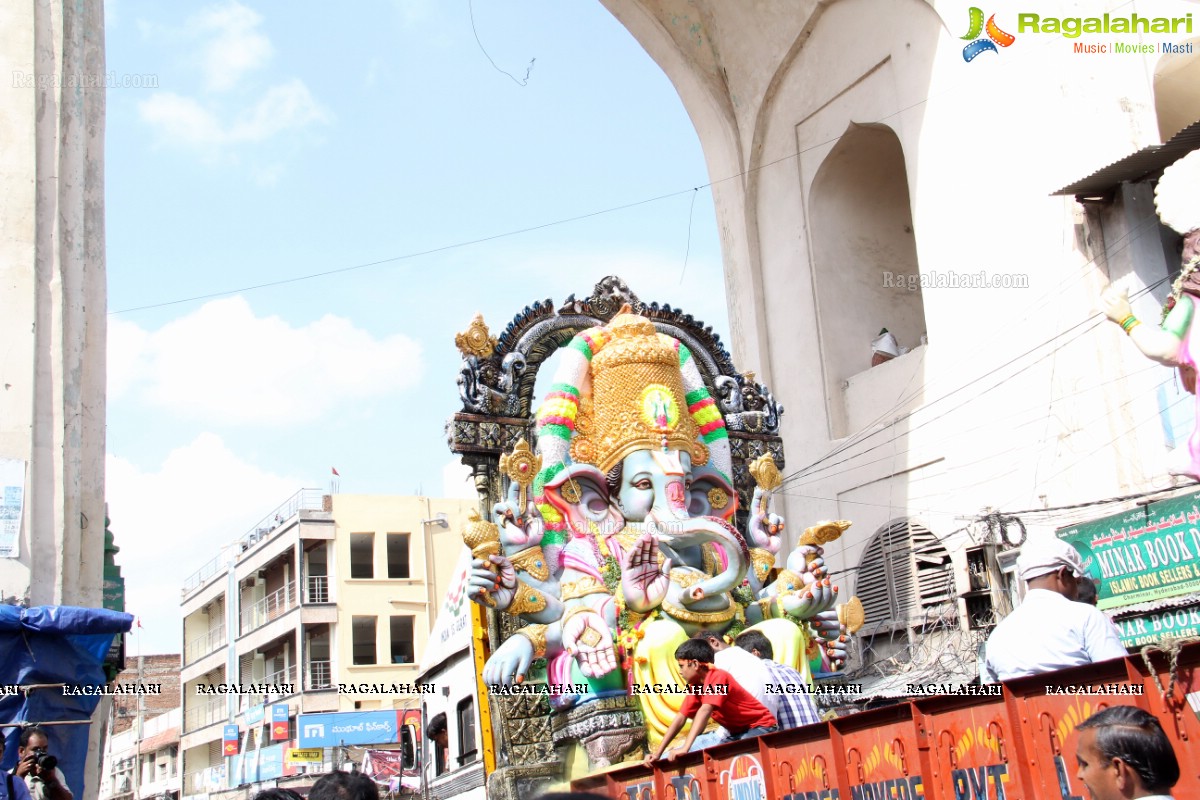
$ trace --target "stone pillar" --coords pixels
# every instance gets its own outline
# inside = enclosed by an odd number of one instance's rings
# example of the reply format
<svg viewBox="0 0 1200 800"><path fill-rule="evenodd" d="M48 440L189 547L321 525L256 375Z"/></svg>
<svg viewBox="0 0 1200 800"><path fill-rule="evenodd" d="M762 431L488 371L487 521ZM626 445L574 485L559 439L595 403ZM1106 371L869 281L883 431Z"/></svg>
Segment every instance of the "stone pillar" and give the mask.
<svg viewBox="0 0 1200 800"><path fill-rule="evenodd" d="M103 586L106 299L104 219L103 146L106 81L102 0L29 0L0 4L0 174L0 458L25 462L24 505L17 558L0 558L0 591L41 604L101 607ZM86 786L78 800L94 800L99 782L99 741L106 705L100 704L89 745Z"/></svg>
<svg viewBox="0 0 1200 800"><path fill-rule="evenodd" d="M0 155L0 341L4 342L0 390L0 457L26 462L25 503L17 559L0 559L0 586L6 594L28 595L31 603L101 606L103 582L106 286L104 256L103 138L106 83L101 0L7 2L0 11L0 139L6 143Z"/></svg>

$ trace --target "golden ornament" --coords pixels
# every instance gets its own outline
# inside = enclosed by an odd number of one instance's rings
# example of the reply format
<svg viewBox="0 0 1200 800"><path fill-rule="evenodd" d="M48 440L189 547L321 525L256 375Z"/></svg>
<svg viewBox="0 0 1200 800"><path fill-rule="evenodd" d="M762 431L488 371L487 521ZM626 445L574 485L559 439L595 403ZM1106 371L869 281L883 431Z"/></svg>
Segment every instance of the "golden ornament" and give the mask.
<svg viewBox="0 0 1200 800"><path fill-rule="evenodd" d="M473 557L481 559L490 566L489 555L499 555L501 551L499 529L495 524L482 519L476 510L472 509L468 515L468 522L462 532L462 537L467 546L471 548Z"/></svg>
<svg viewBox="0 0 1200 800"><path fill-rule="evenodd" d="M494 353L497 342L497 338L491 335L481 313L477 313L466 330L455 335L455 345L464 356L475 356L481 358L488 358Z"/></svg>
<svg viewBox="0 0 1200 800"><path fill-rule="evenodd" d="M772 454L769 451L753 461L748 466L748 471L755 480L758 487L764 491L769 492L778 488L782 483L782 476L776 465Z"/></svg>
<svg viewBox="0 0 1200 800"><path fill-rule="evenodd" d="M844 626L849 633L854 634L865 625L865 611L861 602L857 596L853 596L848 602L837 607L838 619L840 624Z"/></svg>
<svg viewBox="0 0 1200 800"><path fill-rule="evenodd" d="M519 487L518 508L518 514L524 514L527 502L527 492L541 468L542 458L540 454L534 455L526 439L522 438L516 443L511 453L501 455L499 463L500 470Z"/></svg>
<svg viewBox="0 0 1200 800"><path fill-rule="evenodd" d="M799 541L799 545L818 546L823 546L838 539L852 524L851 521L840 520L836 521L821 521L805 530Z"/></svg>
<svg viewBox="0 0 1200 800"><path fill-rule="evenodd" d="M730 501L729 494L724 490L720 488L713 488L708 491L707 496L710 505L713 510L720 510L726 508Z"/></svg>

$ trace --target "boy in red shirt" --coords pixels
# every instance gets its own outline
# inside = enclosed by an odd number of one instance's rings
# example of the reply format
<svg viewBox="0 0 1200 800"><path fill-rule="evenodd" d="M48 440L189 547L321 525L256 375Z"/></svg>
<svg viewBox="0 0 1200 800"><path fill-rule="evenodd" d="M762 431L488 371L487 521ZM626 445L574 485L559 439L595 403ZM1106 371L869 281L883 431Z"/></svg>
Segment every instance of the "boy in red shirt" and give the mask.
<svg viewBox="0 0 1200 800"><path fill-rule="evenodd" d="M657 749L643 761L647 766L659 759L689 718L693 722L683 746L672 750L667 754L667 760L672 760L680 753L689 751L696 739L705 728L711 716L730 733L730 741L768 734L776 729L776 720L769 710L735 680L728 672L714 667L714 652L710 644L702 639L690 639L679 645L674 654L681 674L687 683L689 691L680 710L672 721Z"/></svg>

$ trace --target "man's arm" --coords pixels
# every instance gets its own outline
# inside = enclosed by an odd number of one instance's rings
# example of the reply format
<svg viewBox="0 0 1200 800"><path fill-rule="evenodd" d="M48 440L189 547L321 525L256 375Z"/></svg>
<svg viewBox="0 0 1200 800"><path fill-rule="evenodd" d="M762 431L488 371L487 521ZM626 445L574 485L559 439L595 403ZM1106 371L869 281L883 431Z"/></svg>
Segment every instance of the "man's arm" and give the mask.
<svg viewBox="0 0 1200 800"><path fill-rule="evenodd" d="M1084 624L1084 647L1093 663L1128 656L1128 650L1121 641L1118 631L1103 612L1095 608L1090 608Z"/></svg>
<svg viewBox="0 0 1200 800"><path fill-rule="evenodd" d="M693 719L692 724L687 737L681 749L684 753L689 752L697 737L703 732L714 709L714 705L707 703L703 703L700 707Z"/></svg>
<svg viewBox="0 0 1200 800"><path fill-rule="evenodd" d="M73 800L73 794L66 783L65 777L61 771L57 767L43 776L44 786L44 792L46 800Z"/></svg>
<svg viewBox="0 0 1200 800"><path fill-rule="evenodd" d="M654 752L646 756L643 763L647 766L650 766L652 762L658 760L669 745L674 739L682 728L688 718L683 713L677 713L665 733L659 745Z"/></svg>

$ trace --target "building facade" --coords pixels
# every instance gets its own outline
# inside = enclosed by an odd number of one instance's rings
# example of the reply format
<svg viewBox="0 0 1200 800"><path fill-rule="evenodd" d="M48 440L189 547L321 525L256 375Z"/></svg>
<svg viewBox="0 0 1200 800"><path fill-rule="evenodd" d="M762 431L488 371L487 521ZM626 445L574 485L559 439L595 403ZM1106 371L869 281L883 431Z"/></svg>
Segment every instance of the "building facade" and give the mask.
<svg viewBox="0 0 1200 800"><path fill-rule="evenodd" d="M916 632L940 619L967 628L968 547L990 541L1002 547L1124 506L1062 507L1174 487L1167 454L1190 431L1192 407L1171 369L1152 365L1097 313L1099 293L1111 280L1128 289L1138 318L1155 323L1179 263L1178 236L1158 224L1153 207L1154 182L1166 164L1150 156L1200 118L1195 4L1165 0L1137 12L1166 22L1133 22L1130 34L1067 36L1018 21L1018 10L986 9L1000 33L963 41L972 26L969 3L855 0L744 4L697 0L602 0L671 78L697 129L706 156L722 238L735 361L754 370L788 410L783 422L787 480L777 497L793 537L819 519L851 519L855 525L826 552L831 569L867 606L867 635L880 659L910 647ZM1145 147L1150 155L1083 192L1071 186ZM1052 0L1036 7L1040 19L1081 17L1080 5ZM896 338L896 357L874 366L872 343L885 328ZM1092 3L1086 14L1130 18L1131 8Z"/></svg>
<svg viewBox="0 0 1200 800"><path fill-rule="evenodd" d="M448 580L463 543L457 535L472 503L414 497L328 495L305 489L271 512L244 537L190 577L183 588L182 746L185 796L208 795L306 770L285 764L284 750L297 746L296 718L300 714L419 707L418 695L403 688L412 682L432 624L430 610ZM287 706L288 734L285 740L268 736L269 706ZM222 735L231 724L238 729L237 758L226 758ZM319 770L339 762L342 754L328 753L326 762L312 766Z"/></svg>

